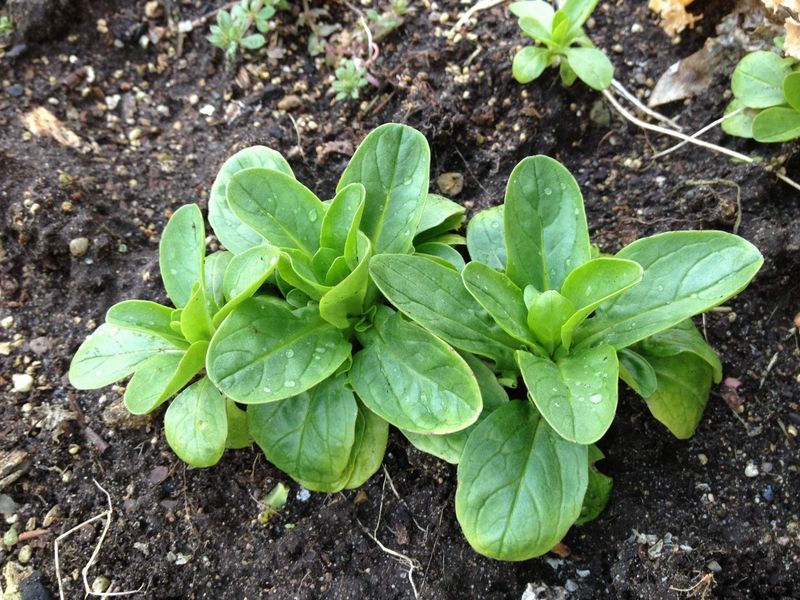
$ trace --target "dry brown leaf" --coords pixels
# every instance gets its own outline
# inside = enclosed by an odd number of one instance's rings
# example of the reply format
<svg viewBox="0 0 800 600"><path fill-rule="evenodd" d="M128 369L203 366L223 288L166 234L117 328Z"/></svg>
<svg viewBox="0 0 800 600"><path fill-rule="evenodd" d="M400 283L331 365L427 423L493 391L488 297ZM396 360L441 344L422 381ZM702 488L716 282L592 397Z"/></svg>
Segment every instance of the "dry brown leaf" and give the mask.
<svg viewBox="0 0 800 600"><path fill-rule="evenodd" d="M79 150L82 144L81 138L70 129L48 110L43 107L37 107L19 117L26 129L36 136L47 136L52 138L62 145Z"/></svg>
<svg viewBox="0 0 800 600"><path fill-rule="evenodd" d="M789 18L785 21L786 33L784 44L784 52L785 54L794 58L800 59L800 22L793 18Z"/></svg>
<svg viewBox="0 0 800 600"><path fill-rule="evenodd" d="M800 13L800 0L761 0L766 7L776 13L781 7L783 7L795 13L796 14Z"/></svg>
<svg viewBox="0 0 800 600"><path fill-rule="evenodd" d="M693 28L695 23L703 18L703 15L694 15L686 10L686 6L692 3L693 0L650 0L648 5L651 10L658 13L661 18L659 25L668 35L672 36L676 35L687 28Z"/></svg>

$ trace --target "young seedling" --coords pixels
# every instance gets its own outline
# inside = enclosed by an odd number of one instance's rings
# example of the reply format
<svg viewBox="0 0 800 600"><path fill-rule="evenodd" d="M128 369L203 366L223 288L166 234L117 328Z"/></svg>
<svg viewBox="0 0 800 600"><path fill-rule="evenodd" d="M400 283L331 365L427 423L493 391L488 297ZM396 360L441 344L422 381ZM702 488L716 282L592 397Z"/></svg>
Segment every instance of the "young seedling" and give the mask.
<svg viewBox="0 0 800 600"><path fill-rule="evenodd" d="M513 3L510 8L511 12L519 18L519 25L524 33L535 40L539 44L521 49L514 57L512 68L515 79L521 83L528 83L538 78L548 66L559 67L561 78L565 85L572 85L577 78L596 90L603 90L611 85L614 69L610 61L603 52L597 49L586 35L582 28L596 7L598 0L566 0L557 12L550 3L543 0L527 0Z"/></svg>
<svg viewBox="0 0 800 600"><path fill-rule="evenodd" d="M519 372L527 389L527 401L499 401L464 441L453 436L436 436L439 447L457 446L452 456L459 459L456 512L467 539L478 552L497 559L522 560L543 554L559 542L573 524L595 517L606 503L611 482L591 466L603 456L593 445L608 430L616 412L618 378L644 398L651 413L681 439L691 436L702 415L712 382L721 380L721 362L689 319L742 292L764 262L756 247L734 235L717 231L689 231L665 233L638 240L612 256L599 256L590 243L581 193L571 173L553 159L538 155L523 160L510 175L504 205L478 214L468 227L467 240L472 261L460 272L421 256L389 255L374 257L369 271L384 296L403 313L457 349L491 359L504 378L514 380Z"/></svg>
<svg viewBox="0 0 800 600"><path fill-rule="evenodd" d="M358 99L360 94L360 89L368 84L366 77L366 69L361 66L357 66L355 60L351 58L343 60L340 66L335 69L335 79L331 85L332 89L336 92L335 99L339 101L347 99Z"/></svg>
<svg viewBox="0 0 800 600"><path fill-rule="evenodd" d="M782 58L777 53L766 51L757 51L746 55L740 62L733 73L731 84L734 98L726 110L726 114L736 113L722 123L722 129L727 133L734 136L754 139L759 142L768 143L784 142L800 138L800 61L790 57Z"/></svg>
<svg viewBox="0 0 800 600"><path fill-rule="evenodd" d="M2 15L4 16L0 16L0 35L4 34L11 33L14 29L13 23L10 17L6 15Z"/></svg>
<svg viewBox="0 0 800 600"><path fill-rule="evenodd" d="M285 0L242 0L229 11L221 10L217 13L217 24L210 27L211 35L207 38L213 45L223 50L227 63L232 64L240 48L255 50L263 47L267 41L263 35L271 30L270 20L274 15L277 8L285 8ZM259 33L248 33L254 24Z"/></svg>

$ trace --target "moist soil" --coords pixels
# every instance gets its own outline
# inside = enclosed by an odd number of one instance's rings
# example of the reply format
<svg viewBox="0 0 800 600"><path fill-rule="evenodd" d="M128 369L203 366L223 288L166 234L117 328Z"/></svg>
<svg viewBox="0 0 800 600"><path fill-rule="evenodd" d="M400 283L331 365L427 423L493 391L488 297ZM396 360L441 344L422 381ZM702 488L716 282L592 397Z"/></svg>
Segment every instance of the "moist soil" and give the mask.
<svg viewBox="0 0 800 600"><path fill-rule="evenodd" d="M416 12L380 41L381 54L372 69L377 85L363 88L361 101L335 103L327 92L331 72L306 54L307 29L296 24L296 14L280 12L267 49L229 69L205 39L207 23L179 37L178 21L203 19L218 3L162 1L169 13L145 17L145 3L101 0L76 6L58 34L20 46L9 43L0 62L0 192L2 316L0 367L0 453L5 459L1 491L18 505L4 510L20 531L46 529L14 547L0 548L8 576L24 543L33 551L23 573L22 598L59 597L53 542L57 536L107 510L106 489L114 512L87 581L107 576L114 591L141 590L137 597L239 599L274 598L397 599L420 598L520 598L528 587L540 598L800 598L798 431L798 265L800 261L800 194L768 174L698 148L685 148L655 162L646 157L670 144L624 122L583 85L564 88L553 71L527 87L511 79L511 58L524 41L504 4L479 13L478 21L450 40L445 35L465 6L452 0L431 5L414 1ZM453 511L456 468L419 452L393 431L383 468L360 491L309 495L264 460L257 448L228 452L214 469L189 470L170 452L163 434L163 409L146 419L127 416L120 403L122 387L82 393L70 387L65 376L72 354L113 303L132 297L166 301L158 276L157 241L171 210L193 201L205 209L212 180L225 157L250 144L266 144L287 156L298 178L324 198L330 197L351 152L371 128L389 121L408 123L424 133L432 147L432 192L441 173L462 173L465 187L455 198L472 212L501 202L508 174L522 157L543 153L564 162L582 186L593 240L607 253L643 236L671 229L734 229L762 249L766 264L748 290L700 323L709 341L720 352L726 376L740 380L737 391L715 386L702 423L692 440L678 441L650 416L643 402L624 389L614 426L599 445L607 456L600 468L615 479L610 504L595 522L571 530L564 541L570 554L507 564L479 556L464 541ZM646 90L674 62L700 48L733 3L697 1L691 8L706 15L697 28L672 41L643 3L601 2L589 33L613 57L617 78L632 90ZM81 574L102 534L101 518L59 543L59 564L65 599L84 596ZM734 56L699 97L665 108L692 132L722 113ZM77 149L27 132L19 116L43 105L81 138ZM712 132L707 139L784 163L789 174L800 172L795 146L765 147ZM280 481L291 486L289 502L265 525L258 522L262 498ZM347 4L331 3L329 21L357 27ZM28 371L36 378L30 393L13 392L11 375ZM90 242L85 256L73 257L68 242L81 236ZM154 40L144 47L139 38L155 31Z"/></svg>

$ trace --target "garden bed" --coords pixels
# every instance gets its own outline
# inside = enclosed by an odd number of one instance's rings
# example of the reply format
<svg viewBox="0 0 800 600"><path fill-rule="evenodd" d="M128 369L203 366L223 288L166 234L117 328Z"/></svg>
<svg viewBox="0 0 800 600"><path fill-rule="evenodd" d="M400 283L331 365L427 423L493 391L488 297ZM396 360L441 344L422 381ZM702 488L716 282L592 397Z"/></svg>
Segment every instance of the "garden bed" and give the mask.
<svg viewBox="0 0 800 600"><path fill-rule="evenodd" d="M89 579L109 577L116 591L140 589L146 598L414 598L415 589L422 598L520 598L530 583L549 597L602 598L757 597L790 598L800 594L797 429L800 425L797 330L800 253L800 195L765 172L690 146L651 163L652 146L668 145L619 119L586 86L563 87L554 71L525 87L511 78L511 57L524 38L503 4L478 14L478 25L457 39L445 36L465 6L451 0L426 9L421 1L403 25L383 40L375 72L382 85L361 90L368 103L331 101L327 69L318 70L305 51L305 31L285 12L277 20L285 57L258 62L270 72L264 86L239 86L205 39L205 25L182 37L168 35L144 49L138 40L151 27L173 28L179 19L145 18L145 2L87 2L61 33L0 57L0 180L2 296L0 342L12 342L0 359L0 452L24 451L17 480L0 491L17 503L18 527L49 530L27 542L34 549L24 598L58 597L53 547L54 537L104 511L108 501L93 479L110 493L115 514ZM609 253L644 235L675 229L732 229L738 217L735 183L741 187L741 234L761 249L766 263L749 290L703 321L703 330L723 360L725 376L740 380L736 398L723 385L715 388L696 436L679 442L650 417L644 404L627 390L622 392L618 418L599 445L608 457L600 466L615 482L609 506L595 522L573 529L564 541L571 554L509 564L476 555L460 533L453 507L455 468L413 449L399 433L391 432L385 466L361 490L308 496L254 449L227 452L217 467L189 470L170 452L163 435L163 410L145 419L126 415L118 391L79 392L68 385L65 373L78 345L114 302L133 297L165 301L158 277L157 238L172 210L189 201L206 208L211 181L226 157L251 143L269 146L286 155L298 178L323 198L329 198L353 148L374 126L394 120L420 129L431 145L432 192L441 173L460 173L465 185L455 199L473 211L500 203L510 170L522 157L544 153L565 163L582 187L593 241ZM659 28L644 3L601 3L589 33L612 57L618 79L631 89L643 89L677 60L700 48L732 2L696 2L705 19L676 45ZM100 520L60 543L60 569L67 599L83 595L79 572L91 556L103 525ZM692 132L722 113L735 56L700 97L666 110ZM43 105L81 138L75 149L28 133L19 117ZM713 132L709 138L745 153L787 157L787 173L800 172L795 144L768 148ZM292 486L288 504L268 525L259 524L260 501L280 480ZM199 19L213 7L206 3L165 2L183 20ZM34 365L35 383L29 394L12 392L11 375ZM69 241L87 237L88 253L73 257ZM347 5L333 5L333 18L354 22ZM0 551L3 563L16 560L19 546ZM390 553L385 548L407 556L415 568Z"/></svg>

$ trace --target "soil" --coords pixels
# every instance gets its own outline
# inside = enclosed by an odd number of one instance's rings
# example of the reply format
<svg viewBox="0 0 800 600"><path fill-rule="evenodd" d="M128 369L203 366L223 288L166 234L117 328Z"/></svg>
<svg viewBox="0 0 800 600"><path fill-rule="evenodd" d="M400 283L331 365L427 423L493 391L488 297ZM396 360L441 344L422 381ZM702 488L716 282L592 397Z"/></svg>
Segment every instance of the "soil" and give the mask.
<svg viewBox="0 0 800 600"><path fill-rule="evenodd" d="M598 94L580 85L564 88L553 71L524 87L511 78L511 58L523 39L503 4L479 13L478 23L453 40L444 36L466 6L455 1L411 1L417 12L381 41L381 55L372 70L380 86L364 88L363 102L334 103L328 94L330 72L305 53L306 33L291 13L281 13L271 42L286 53L257 54L244 87L235 82L243 63L228 71L205 39L205 24L178 39L177 22L202 17L220 3L165 0L170 16L145 17L145 2L99 0L78 5L60 36L7 48L0 58L0 194L2 294L0 342L11 342L0 356L0 455L22 450L15 480L0 490L19 505L7 511L19 530L48 529L24 543L32 547L22 598L58 597L54 538L106 510L108 491L114 515L87 581L102 575L113 581L112 591L141 590L137 597L238 599L273 598L394 599L419 598L520 598L528 586L543 598L800 598L798 342L793 317L799 312L800 194L761 170L691 147L650 163L651 147L668 145L610 114ZM466 184L456 199L472 211L500 203L508 175L521 157L541 153L560 159L582 184L593 240L610 252L641 236L672 229L733 229L737 217L736 185L742 194L739 233L762 249L766 263L750 289L702 322L709 341L721 354L726 376L740 380L736 396L721 386L714 389L702 424L691 441L678 441L652 419L641 401L625 390L616 423L600 444L607 457L600 467L616 481L609 505L597 521L572 530L564 541L572 553L511 564L477 556L461 535L453 509L455 468L417 451L393 431L384 467L359 491L309 497L254 449L228 452L216 468L190 471L170 452L162 432L162 411L145 420L124 415L119 387L78 393L65 378L71 356L111 304L132 297L164 301L157 268L157 238L172 210L189 201L205 207L212 178L227 155L252 143L268 145L287 156L298 177L322 197L330 197L350 152L370 129L387 121L405 122L424 132L432 147L432 189L439 173L460 172ZM620 80L631 89L647 89L673 62L700 48L733 3L698 0L692 8L706 17L676 44L661 31L645 3L602 2L589 31L598 45L609 50ZM88 562L104 526L100 519L59 542L64 598L82 598L81 570ZM701 96L665 110L692 131L722 114L733 57ZM27 133L19 116L43 105L79 135L87 152ZM796 144L767 148L712 132L707 139L784 163L789 174L800 172ZM279 481L291 485L290 502L266 525L258 524L259 502ZM36 377L32 392L14 393L10 375L28 370ZM333 3L332 20L356 23L348 5ZM72 257L68 242L81 236L90 240L86 256ZM9 565L18 559L20 545L0 548L0 561ZM303 101L288 113L277 106L292 93ZM139 39L149 32L162 37L144 47Z"/></svg>

